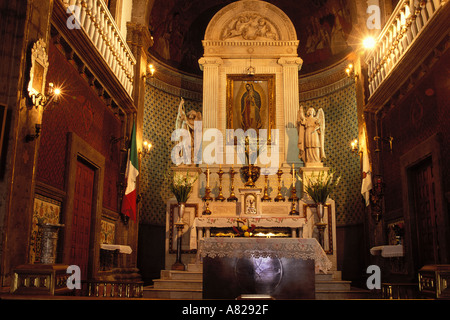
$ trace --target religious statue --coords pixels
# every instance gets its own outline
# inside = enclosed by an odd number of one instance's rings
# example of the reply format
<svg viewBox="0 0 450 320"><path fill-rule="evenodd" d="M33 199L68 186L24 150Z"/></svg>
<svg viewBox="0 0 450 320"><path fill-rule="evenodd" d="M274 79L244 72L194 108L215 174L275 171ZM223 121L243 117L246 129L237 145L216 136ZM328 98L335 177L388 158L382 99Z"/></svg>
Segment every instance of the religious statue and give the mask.
<svg viewBox="0 0 450 320"><path fill-rule="evenodd" d="M195 134L194 136L195 121L202 121L202 116L201 112L198 112L194 110L191 110L186 114L184 106L184 100L182 97L178 108L178 112L176 120L175 129L184 129L188 131L190 138L191 156L190 163L194 163L195 156L194 151L194 140ZM183 154L183 150L180 150L180 156L184 155Z"/></svg>
<svg viewBox="0 0 450 320"><path fill-rule="evenodd" d="M260 129L262 125L260 113L261 105L261 99L260 94L256 91L251 83L246 83L246 91L243 95L241 99L241 120L242 130L246 131L251 128L257 130L255 129Z"/></svg>
<svg viewBox="0 0 450 320"><path fill-rule="evenodd" d="M300 106L297 117L298 137L299 158L302 159L305 165L309 164L314 166L321 165L322 160L325 158L324 143L325 129L325 116L322 108L319 108L316 115L314 108L309 108L306 113L306 118L304 112L304 107Z"/></svg>

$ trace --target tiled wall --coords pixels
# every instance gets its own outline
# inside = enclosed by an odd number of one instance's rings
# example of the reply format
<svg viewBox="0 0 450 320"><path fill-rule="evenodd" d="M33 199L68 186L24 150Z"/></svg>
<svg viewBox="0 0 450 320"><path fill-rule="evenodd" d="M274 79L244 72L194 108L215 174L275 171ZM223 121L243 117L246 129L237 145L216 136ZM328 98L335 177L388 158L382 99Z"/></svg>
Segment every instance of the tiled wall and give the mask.
<svg viewBox="0 0 450 320"><path fill-rule="evenodd" d="M142 159L140 174L140 186L143 197L141 201L140 218L140 222L146 224L164 225L165 221L166 201L173 195L169 189L165 175L168 169L173 165L170 157L170 153L175 143L170 138L173 130L175 130L175 122L180 101L180 97L148 84L146 87L143 139L152 143L152 150L150 155ZM183 96L186 113L193 109L197 111L202 111L201 102L188 99Z"/></svg>
<svg viewBox="0 0 450 320"><path fill-rule="evenodd" d="M335 170L337 175L341 176L341 180L336 191L331 197L336 201L336 221L337 225L353 224L362 222L363 207L361 193L360 161L358 156L350 151L350 142L358 137L358 130L355 87L352 83L326 95L300 102L305 108L312 107L316 109L320 108L324 109L326 126L325 133L325 149L326 159L323 165Z"/></svg>

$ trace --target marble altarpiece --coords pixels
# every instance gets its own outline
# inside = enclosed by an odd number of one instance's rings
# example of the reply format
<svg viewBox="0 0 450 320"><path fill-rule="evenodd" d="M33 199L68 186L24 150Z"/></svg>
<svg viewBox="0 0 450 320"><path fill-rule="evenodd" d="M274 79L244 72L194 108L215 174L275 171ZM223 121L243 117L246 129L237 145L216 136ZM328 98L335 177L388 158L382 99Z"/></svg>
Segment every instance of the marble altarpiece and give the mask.
<svg viewBox="0 0 450 320"><path fill-rule="evenodd" d="M192 147L191 162L197 163L173 165L173 172L196 174L198 178L187 203L183 218L184 224L181 247L185 263L199 260L198 250L201 239L212 237L233 237L233 229L241 220L250 226L254 225L263 238L271 237L319 239L318 231L315 225L318 219L314 202L304 194L302 182L315 173L328 170L322 163L325 123L316 130L321 131L322 137L319 141L319 157L309 161L301 152L300 135L310 129L302 126L310 116L326 118L321 110L307 110L300 112L298 75L303 60L297 55L299 42L293 25L285 13L274 6L263 1L243 0L230 4L218 12L209 23L203 40L204 56L198 61L203 73L203 112L196 115L203 134L209 129L217 129L221 134L223 148L213 148L216 137L209 140L204 137L200 149ZM230 141L227 137L227 129L254 128L257 133L261 128L269 131L270 162L263 164L257 156L255 163L259 172L250 175L255 181L242 176L240 171L247 163L239 160L239 143ZM325 208L324 220L326 227L323 237L323 250L331 263L326 269L336 270L336 230L335 205L333 199L328 199ZM174 225L178 218L178 202L173 198L167 202L166 237L166 268L170 269L176 259L177 233ZM216 162L208 163L205 157L213 149ZM250 102L244 98L251 93L252 97ZM270 135L274 129L278 131L274 136ZM182 114L190 114L183 109ZM202 158L194 158L201 153ZM306 119L300 119L300 113Z"/></svg>

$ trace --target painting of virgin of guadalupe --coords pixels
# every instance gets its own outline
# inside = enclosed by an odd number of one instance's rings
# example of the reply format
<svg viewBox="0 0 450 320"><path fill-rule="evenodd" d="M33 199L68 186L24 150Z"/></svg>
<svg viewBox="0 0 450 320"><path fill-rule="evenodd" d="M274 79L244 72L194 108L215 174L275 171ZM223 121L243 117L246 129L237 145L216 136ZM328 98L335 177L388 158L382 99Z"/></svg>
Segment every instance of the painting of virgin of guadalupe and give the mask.
<svg viewBox="0 0 450 320"><path fill-rule="evenodd" d="M227 129L241 129L245 132L253 128L258 135L260 129L267 129L268 138L270 139L270 129L275 129L275 100L274 75L256 75L252 76L242 75L228 75L227 80L227 107L226 111L227 119Z"/></svg>
<svg viewBox="0 0 450 320"><path fill-rule="evenodd" d="M260 129L262 125L261 118L261 97L259 93L254 89L254 85L251 83L246 83L245 86L246 90L241 99L241 126L244 131L246 131L251 128L254 129Z"/></svg>

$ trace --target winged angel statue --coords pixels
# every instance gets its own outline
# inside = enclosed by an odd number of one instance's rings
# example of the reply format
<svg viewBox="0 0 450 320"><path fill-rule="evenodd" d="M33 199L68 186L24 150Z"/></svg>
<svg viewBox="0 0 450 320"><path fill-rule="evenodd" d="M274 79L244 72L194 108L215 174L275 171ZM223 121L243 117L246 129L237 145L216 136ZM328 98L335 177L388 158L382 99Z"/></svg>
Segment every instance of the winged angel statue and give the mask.
<svg viewBox="0 0 450 320"><path fill-rule="evenodd" d="M188 164L194 163L196 156L194 153L195 139L194 140L195 122L198 121L202 121L202 116L201 112L198 112L194 110L190 110L186 115L184 104L184 100L182 97L178 108L178 112L175 124L175 129L185 129L187 132L191 143L184 142L183 145L184 147L179 151L181 156L183 157L185 163ZM186 150L183 148L189 145L191 150ZM186 151L186 154L183 154L183 151ZM182 138L187 138L186 136Z"/></svg>
<svg viewBox="0 0 450 320"><path fill-rule="evenodd" d="M322 108L318 108L317 115L314 108L309 108L305 115L303 106L300 106L297 117L298 139L299 157L306 165L315 166L322 166L322 160L325 159L324 143L325 131L325 116Z"/></svg>

